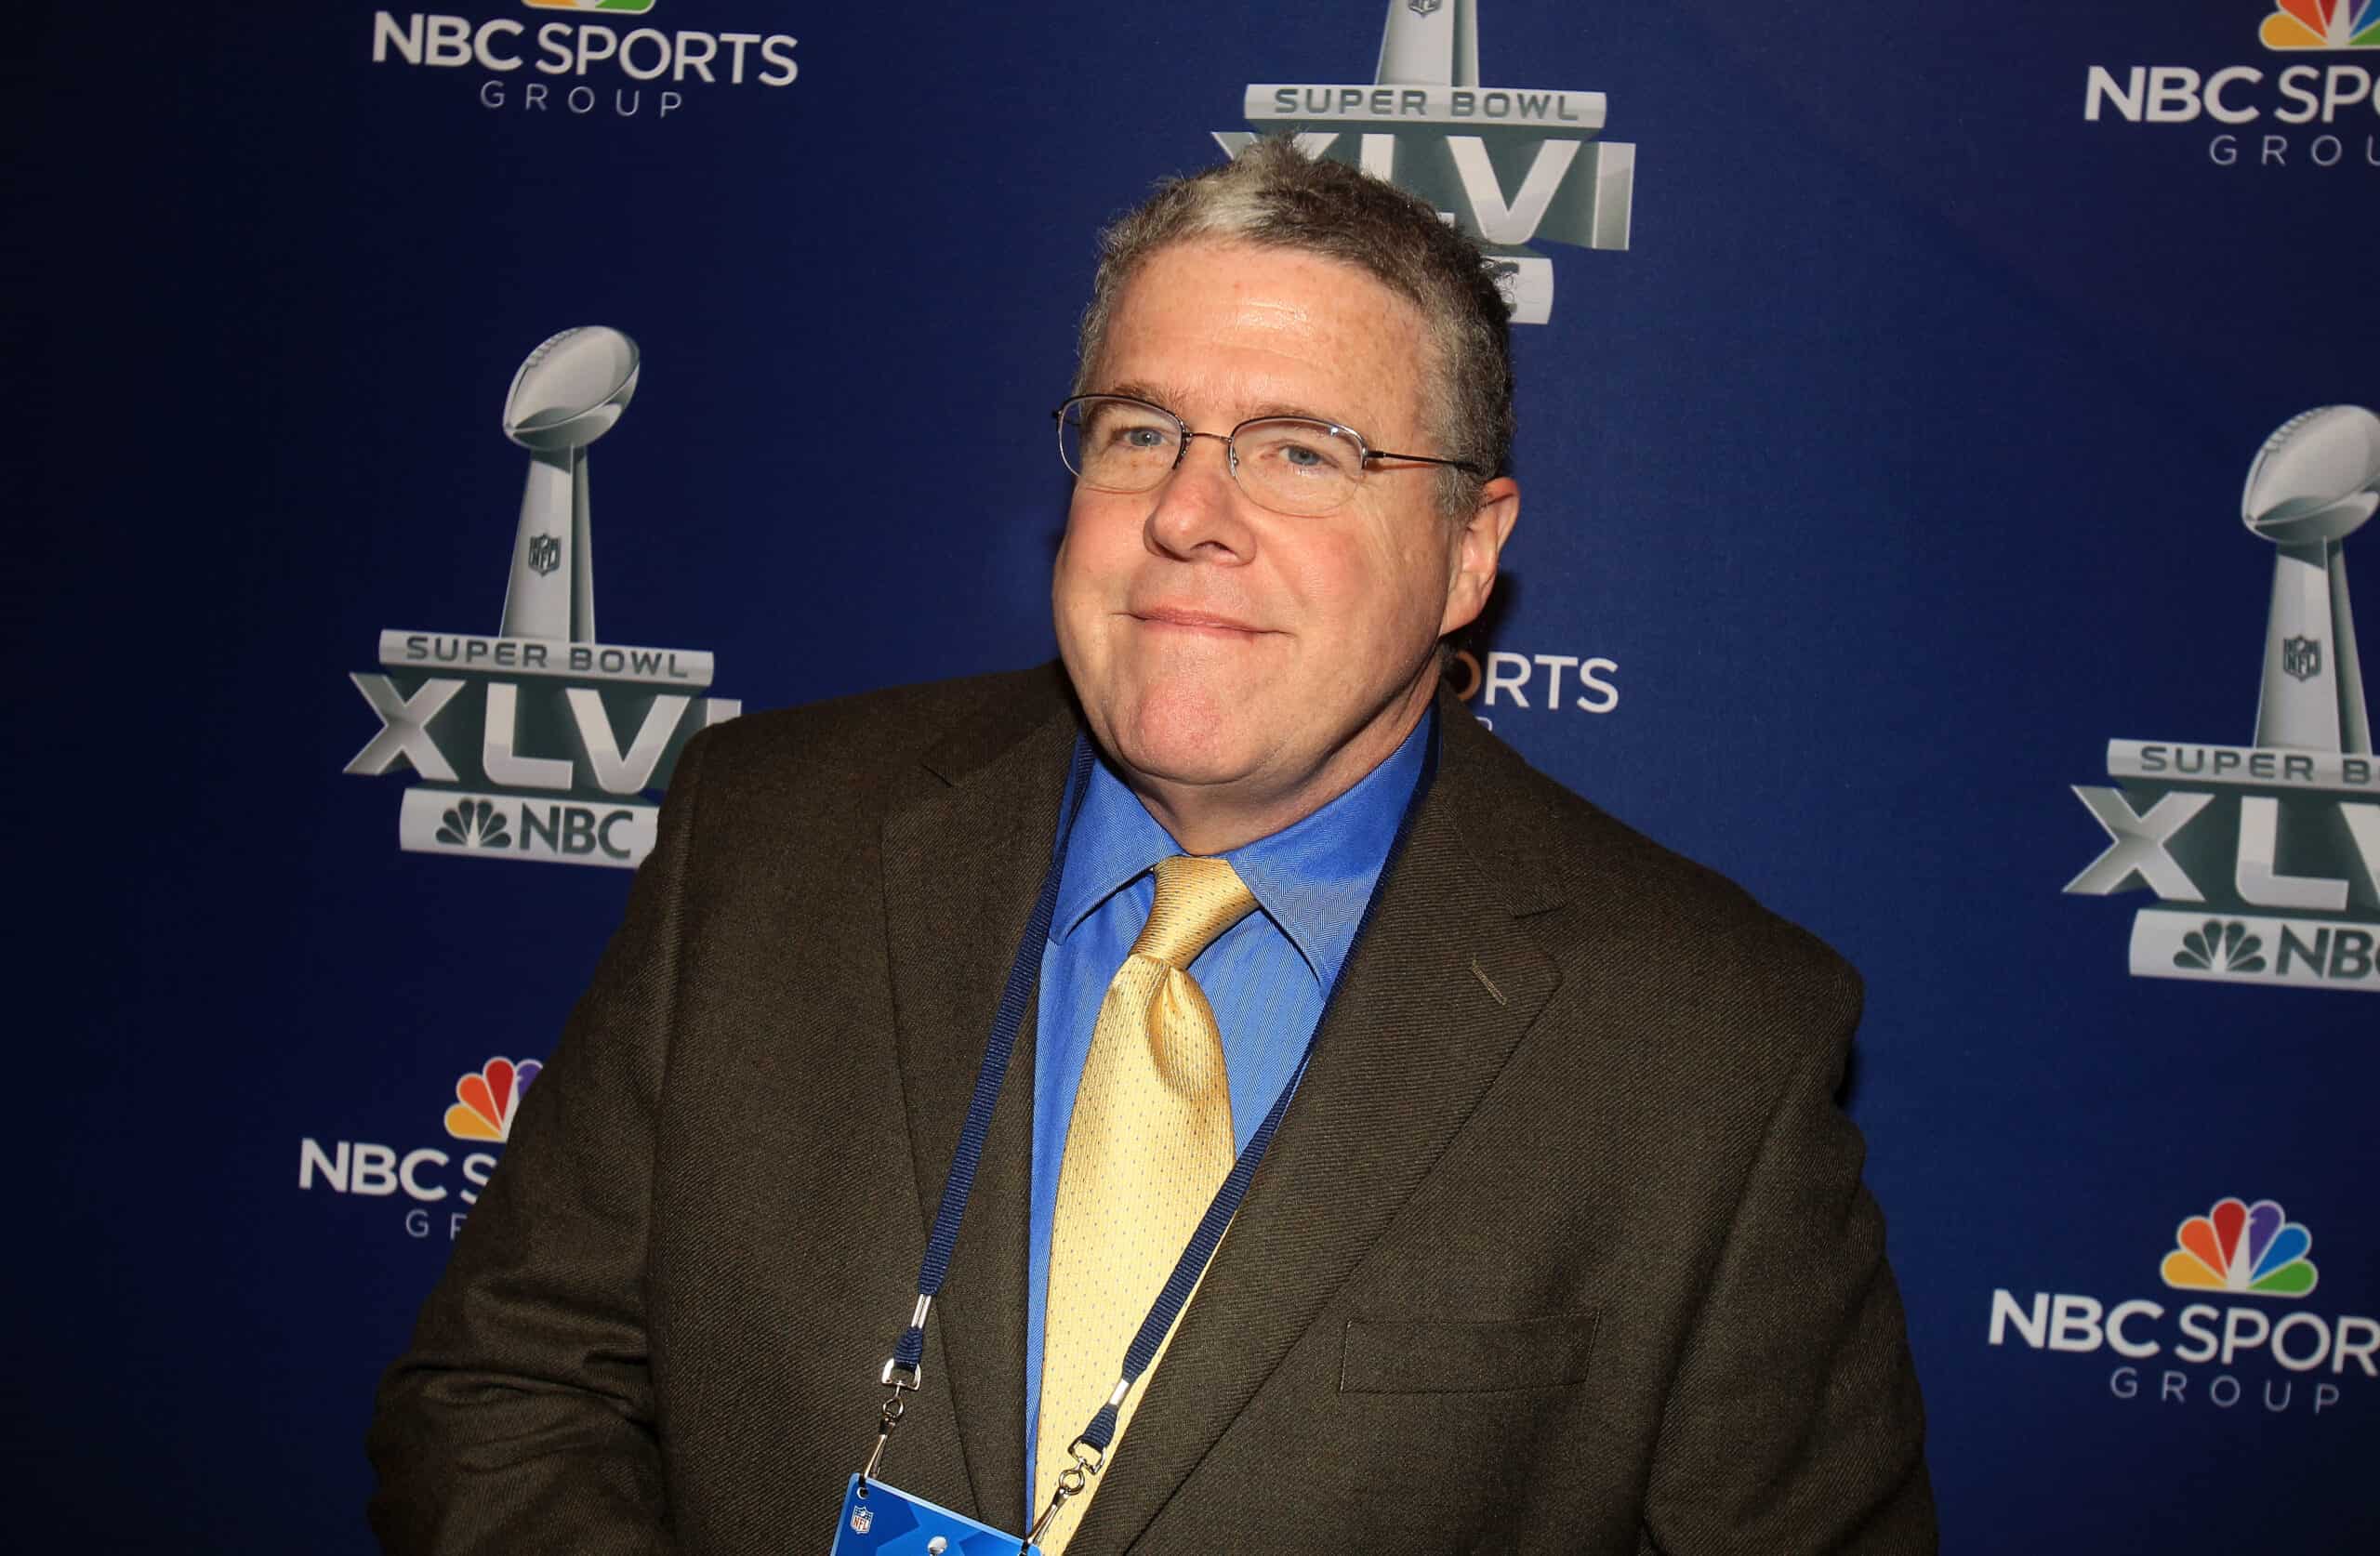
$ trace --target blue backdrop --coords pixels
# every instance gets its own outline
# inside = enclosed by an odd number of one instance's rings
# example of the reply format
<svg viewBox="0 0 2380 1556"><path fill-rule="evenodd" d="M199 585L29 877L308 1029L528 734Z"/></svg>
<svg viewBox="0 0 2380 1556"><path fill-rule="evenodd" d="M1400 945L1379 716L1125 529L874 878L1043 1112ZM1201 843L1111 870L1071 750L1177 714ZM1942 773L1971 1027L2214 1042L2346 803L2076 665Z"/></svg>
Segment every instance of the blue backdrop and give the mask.
<svg viewBox="0 0 2380 1556"><path fill-rule="evenodd" d="M1220 0L1201 7L841 6L787 0L448 0L452 14L270 1L243 7L78 7L32 20L20 423L31 429L9 634L26 681L10 830L35 885L20 946L26 1080L10 1415L32 1529L98 1549L364 1550L368 1402L509 1118L497 1060L542 1057L623 904L625 870L581 866L633 837L636 801L592 785L563 693L591 690L625 754L661 694L774 705L1046 658L1048 569L1065 498L1045 413L1064 392L1096 227L1157 176L1218 158L1252 84L1374 85L1386 14L1477 22L1474 113L1303 125L1352 161L1376 134L1414 179L1476 128L1507 222L1525 226L1532 160L1587 133L1489 93L1603 94L1601 248L1536 235L1519 275L1552 291L1549 320L1518 329L1525 511L1493 621L1464 644L1474 710L1541 768L1824 934L1865 971L1871 997L1851 1092L1909 1307L1950 1549L2347 1550L2380 1534L2366 1480L2380 1457L2380 1206L2373 1202L2379 973L2380 786L2341 750L2307 784L2111 773L2109 741L2254 746L2276 547L2241 525L2242 483L2268 434L2308 408L2378 403L2380 184L2380 19L2263 0L1829 7L1447 0ZM602 642L712 655L708 686L384 664L382 633L497 634L529 456L499 425L516 368L550 334L598 324L640 348L635 399L587 459ZM2255 1292L2171 1259L2224 1199L2273 1202L2310 1236L2311 1289ZM397 707L442 675L462 685L416 741L462 758L444 785L409 759L347 775ZM498 682L521 711L516 753L580 762L566 790L508 789L474 769ZM2279 819L2273 875L2343 883L2344 905L2280 909L2238 864L2257 816ZM2172 794L2193 819L2135 851L2121 891L2061 890ZM2354 482L2364 422L2336 415L2273 479ZM2290 679L2322 689L2355 657L2338 626L2299 631ZM2380 602L2380 527L2338 547L2345 577Z"/></svg>

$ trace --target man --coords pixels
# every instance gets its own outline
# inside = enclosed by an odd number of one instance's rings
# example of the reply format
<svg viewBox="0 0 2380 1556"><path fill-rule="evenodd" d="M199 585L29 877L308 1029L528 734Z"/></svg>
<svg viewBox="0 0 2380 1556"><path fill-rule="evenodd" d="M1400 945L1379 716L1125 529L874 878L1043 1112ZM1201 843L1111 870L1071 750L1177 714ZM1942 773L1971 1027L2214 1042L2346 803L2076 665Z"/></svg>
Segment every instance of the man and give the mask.
<svg viewBox="0 0 2380 1556"><path fill-rule="evenodd" d="M1230 165L1167 187L1110 231L1060 442L1078 481L1052 592L1064 668L894 692L720 726L687 748L628 913L380 1401L375 1524L394 1551L770 1552L827 1549L845 1480L874 1445L880 1375L915 1382L878 1473L888 1485L1014 1532L1058 1501L1047 1551L1920 1551L1934 1548L1919 1402L1857 1134L1831 1104L1859 1003L1856 975L1814 941L1531 771L1441 687L1441 640L1479 614L1516 516L1506 316L1479 253L1388 185L1264 142ZM1005 983L1031 989L917 1367L889 1365ZM1111 1443L1085 1433L1183 1245L1202 1219L1228 1231L1149 1370L1119 1397ZM1208 1206L1278 1122L1242 1203Z"/></svg>

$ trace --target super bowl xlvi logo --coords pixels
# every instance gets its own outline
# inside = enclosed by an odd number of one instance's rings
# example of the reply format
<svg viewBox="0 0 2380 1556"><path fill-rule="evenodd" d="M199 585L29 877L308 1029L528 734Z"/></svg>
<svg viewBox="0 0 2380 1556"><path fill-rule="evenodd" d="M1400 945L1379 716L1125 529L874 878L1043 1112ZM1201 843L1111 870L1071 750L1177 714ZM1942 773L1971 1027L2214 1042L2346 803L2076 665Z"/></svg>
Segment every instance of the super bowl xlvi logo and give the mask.
<svg viewBox="0 0 2380 1556"><path fill-rule="evenodd" d="M2295 416L2268 438L2250 466L2241 508L2248 530L2277 547L2254 742L2250 747L2116 739L2108 745L2108 769L2120 786L2076 785L2073 791L2109 836L2109 845L2064 890L2100 896L2146 886L2166 905L2144 908L2134 917L2129 965L2134 975L2380 992L2380 759L2375 761L2358 656L2342 547L2380 504L2380 416L2358 406L2329 406Z"/></svg>
<svg viewBox="0 0 2380 1556"><path fill-rule="evenodd" d="M2219 126L2205 144L2209 162L2224 167L2380 167L2380 100L2372 69L2351 59L2309 59L2380 49L2380 0L2248 0L2263 13L2256 38L2271 58L2257 63L2231 63L2205 73L2185 64L2088 66L2082 112L2086 122L2175 125L2209 121Z"/></svg>
<svg viewBox="0 0 2380 1556"><path fill-rule="evenodd" d="M1496 263L1516 323L1541 323L1549 320L1554 289L1552 262L1526 245L1540 240L1594 249L1625 250L1630 241L1635 147L1598 138L1606 114L1602 92L1481 86L1476 0L1390 0L1375 79L1368 85L1249 85L1242 112L1263 132L1290 133L1306 155L1350 164L1429 200L1450 220L1482 242ZM1235 157L1257 138L1248 131L1216 131L1212 137Z"/></svg>
<svg viewBox="0 0 2380 1556"><path fill-rule="evenodd" d="M695 732L740 713L739 701L698 695L713 676L708 652L606 644L595 637L587 447L616 424L639 384L641 359L634 343L615 329L568 329L537 346L516 373L504 407L503 431L530 454L499 630L495 637L391 629L379 634L381 672L350 676L382 725L344 771L379 776L404 765L425 781L404 793L398 816L401 849L468 856L634 867L652 848L656 807L639 797L664 785L679 752Z"/></svg>
<svg viewBox="0 0 2380 1556"><path fill-rule="evenodd" d="M370 58L374 64L482 72L475 91L484 109L661 120L682 109L693 95L716 87L788 86L799 75L791 34L634 27L624 32L600 21L528 20L510 15L484 17L382 10L373 17ZM528 10L634 17L652 12L659 0L519 0Z"/></svg>
<svg viewBox="0 0 2380 1556"><path fill-rule="evenodd" d="M2022 1299L2006 1287L1991 1293L1987 1343L2072 1354L2111 1352L2122 1360L2107 1378L2110 1394L2119 1399L2231 1409L2247 1397L2253 1381L2264 1409L2277 1413L2298 1407L2317 1416L2339 1404L2348 1379L2380 1378L2380 1319L2296 1307L2318 1288L2309 1229L2290 1220L2279 1202L2226 1197L2202 1215L2185 1218L2159 1268L2163 1286L2188 1299L2240 1298L2218 1306L2213 1299L2186 1300L2169 1314L2169 1301L2135 1296L2110 1304L2089 1294L2036 1292Z"/></svg>
<svg viewBox="0 0 2380 1556"><path fill-rule="evenodd" d="M408 1236L427 1239L433 1226L433 1212L426 1207L452 1201L472 1207L498 1160L490 1150L471 1150L460 1154L428 1145L402 1152L387 1144L340 1140L326 1144L309 1136L299 1141L298 1190L407 1202L402 1222ZM543 1067L538 1061L496 1057L456 1079L454 1102L444 1110L445 1133L456 1141L500 1148L508 1140L521 1100ZM460 1230L469 1211L445 1211L450 1240Z"/></svg>

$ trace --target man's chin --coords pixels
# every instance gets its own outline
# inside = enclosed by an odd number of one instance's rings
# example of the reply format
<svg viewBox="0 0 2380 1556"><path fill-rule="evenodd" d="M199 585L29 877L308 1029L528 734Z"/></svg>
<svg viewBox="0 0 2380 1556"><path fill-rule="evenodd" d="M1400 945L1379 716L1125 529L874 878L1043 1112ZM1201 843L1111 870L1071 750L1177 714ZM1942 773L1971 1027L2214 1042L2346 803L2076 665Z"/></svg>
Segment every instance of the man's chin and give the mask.
<svg viewBox="0 0 2380 1556"><path fill-rule="evenodd" d="M1227 741L1210 731L1203 735L1167 732L1119 734L1113 755L1132 777L1175 786L1207 788L1227 787L1251 777L1258 764L1245 754L1240 741Z"/></svg>

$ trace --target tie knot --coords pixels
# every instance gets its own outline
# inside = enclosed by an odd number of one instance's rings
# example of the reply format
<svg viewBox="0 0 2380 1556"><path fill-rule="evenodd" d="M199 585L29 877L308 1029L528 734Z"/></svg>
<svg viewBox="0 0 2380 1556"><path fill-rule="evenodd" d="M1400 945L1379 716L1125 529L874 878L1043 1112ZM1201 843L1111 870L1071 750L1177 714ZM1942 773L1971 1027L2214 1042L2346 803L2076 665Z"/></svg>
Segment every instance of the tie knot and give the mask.
<svg viewBox="0 0 2380 1556"><path fill-rule="evenodd" d="M1256 906L1256 900L1227 861L1218 858L1176 855L1157 862L1154 866L1155 896L1148 920L1132 946L1132 952L1183 970L1215 939Z"/></svg>

